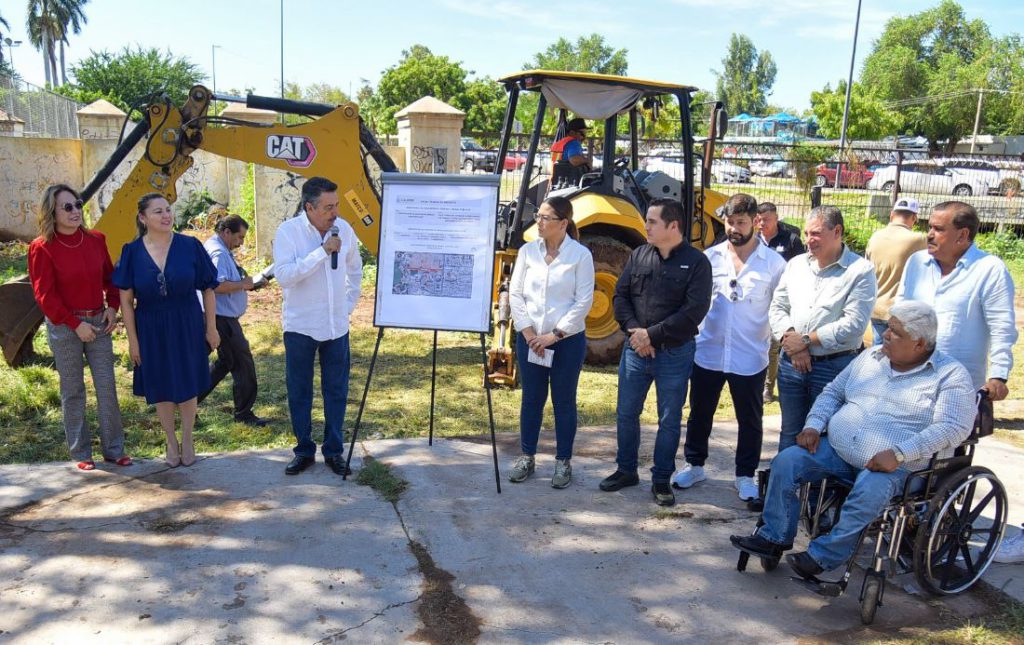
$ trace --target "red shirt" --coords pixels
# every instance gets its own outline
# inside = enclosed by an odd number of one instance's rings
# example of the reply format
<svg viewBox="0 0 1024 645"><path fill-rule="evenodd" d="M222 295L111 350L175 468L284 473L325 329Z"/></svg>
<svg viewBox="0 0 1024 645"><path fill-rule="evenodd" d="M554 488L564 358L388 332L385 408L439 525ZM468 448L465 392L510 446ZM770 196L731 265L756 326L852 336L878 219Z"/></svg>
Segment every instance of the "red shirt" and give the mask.
<svg viewBox="0 0 1024 645"><path fill-rule="evenodd" d="M113 266L102 232L81 230L71 235L55 234L53 240L48 242L40 236L30 244L28 255L28 267L35 298L45 316L55 324L63 324L75 330L82 321L71 312L75 310L94 310L103 308L105 293L107 305L116 309L120 301L119 291L111 282Z"/></svg>

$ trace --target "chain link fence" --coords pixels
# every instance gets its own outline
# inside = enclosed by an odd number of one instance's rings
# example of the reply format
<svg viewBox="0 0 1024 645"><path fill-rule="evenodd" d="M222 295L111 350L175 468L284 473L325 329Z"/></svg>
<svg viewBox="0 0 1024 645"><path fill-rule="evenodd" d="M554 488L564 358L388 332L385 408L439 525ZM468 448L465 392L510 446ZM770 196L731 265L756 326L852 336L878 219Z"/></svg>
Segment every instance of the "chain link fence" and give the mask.
<svg viewBox="0 0 1024 645"><path fill-rule="evenodd" d="M8 132L0 132L0 134L10 134L20 129L20 135L27 137L62 138L79 138L77 114L82 105L72 100L16 78L0 74L0 108L12 121L6 124Z"/></svg>

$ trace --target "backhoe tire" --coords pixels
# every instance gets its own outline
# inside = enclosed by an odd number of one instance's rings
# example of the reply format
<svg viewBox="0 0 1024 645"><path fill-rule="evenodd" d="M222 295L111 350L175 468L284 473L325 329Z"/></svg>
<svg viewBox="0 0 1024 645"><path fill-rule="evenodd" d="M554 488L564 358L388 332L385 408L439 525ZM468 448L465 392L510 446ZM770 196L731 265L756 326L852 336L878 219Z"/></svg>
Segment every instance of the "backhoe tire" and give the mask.
<svg viewBox="0 0 1024 645"><path fill-rule="evenodd" d="M604 365L615 364L619 362L625 337L615 321L612 301L615 285L624 268L632 250L626 243L607 236L589 236L584 233L580 240L592 253L595 270L595 288L594 303L587 318L587 352L586 363L593 365Z"/></svg>

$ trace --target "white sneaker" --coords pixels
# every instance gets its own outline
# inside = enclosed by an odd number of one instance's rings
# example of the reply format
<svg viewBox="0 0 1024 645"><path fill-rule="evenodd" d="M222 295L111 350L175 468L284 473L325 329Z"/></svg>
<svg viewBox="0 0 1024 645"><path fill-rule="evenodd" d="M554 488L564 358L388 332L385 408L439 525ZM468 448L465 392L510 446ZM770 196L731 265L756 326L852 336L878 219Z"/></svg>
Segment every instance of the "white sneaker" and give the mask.
<svg viewBox="0 0 1024 645"><path fill-rule="evenodd" d="M994 557L995 561L1001 563L1020 563L1024 562L1024 532L1022 532L1011 538L1004 538Z"/></svg>
<svg viewBox="0 0 1024 645"><path fill-rule="evenodd" d="M689 488L695 484L700 482L706 480L706 476L703 467L687 464L684 469L677 472L671 480L674 487L682 489Z"/></svg>
<svg viewBox="0 0 1024 645"><path fill-rule="evenodd" d="M748 501L759 497L759 489L753 477L746 476L742 476L735 479L734 485L738 492L739 498L744 501Z"/></svg>

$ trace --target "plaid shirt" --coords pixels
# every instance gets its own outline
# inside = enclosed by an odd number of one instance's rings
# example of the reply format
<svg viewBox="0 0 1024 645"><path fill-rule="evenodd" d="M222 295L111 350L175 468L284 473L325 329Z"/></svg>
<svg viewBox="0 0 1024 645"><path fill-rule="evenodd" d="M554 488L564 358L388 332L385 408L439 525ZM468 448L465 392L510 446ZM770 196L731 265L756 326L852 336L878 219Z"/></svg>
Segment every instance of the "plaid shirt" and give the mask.
<svg viewBox="0 0 1024 645"><path fill-rule="evenodd" d="M970 375L959 362L937 350L921 365L906 372L896 372L880 348L863 352L824 389L815 402L804 425L821 433L827 427L830 444L845 461L855 467L862 467L875 455L887 449L898 448L905 457L904 469L915 470L926 467L934 452L945 458L969 435L976 415L975 394Z"/></svg>

